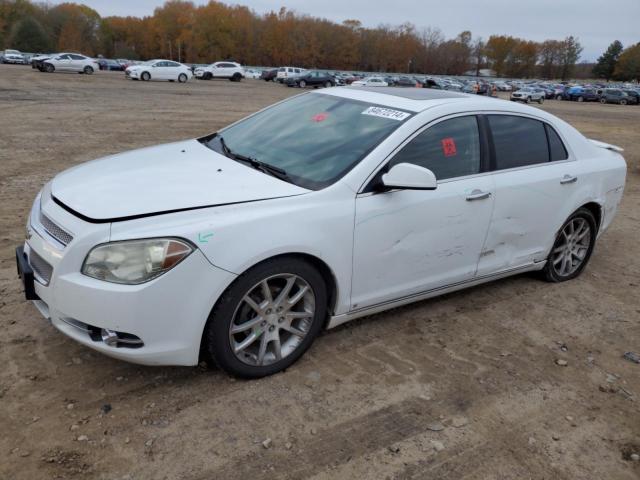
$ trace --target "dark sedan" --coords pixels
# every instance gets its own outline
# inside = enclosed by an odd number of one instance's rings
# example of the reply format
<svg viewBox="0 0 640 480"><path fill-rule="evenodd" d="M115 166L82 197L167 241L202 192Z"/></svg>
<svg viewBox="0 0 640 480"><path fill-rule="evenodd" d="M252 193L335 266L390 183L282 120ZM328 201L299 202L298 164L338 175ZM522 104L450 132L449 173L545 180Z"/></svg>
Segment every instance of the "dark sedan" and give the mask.
<svg viewBox="0 0 640 480"><path fill-rule="evenodd" d="M326 72L318 71L310 71L301 76L288 78L285 82L287 86L291 87L295 86L303 88L308 86L317 87L331 87L336 85L336 81L334 77Z"/></svg>
<svg viewBox="0 0 640 480"><path fill-rule="evenodd" d="M120 63L115 60L107 59L99 59L98 62L100 70L113 71L124 71L125 67Z"/></svg>
<svg viewBox="0 0 640 480"><path fill-rule="evenodd" d="M275 82L276 80L278 69L272 69L268 70L264 70L261 72L260 79L264 80L265 81L273 81Z"/></svg>

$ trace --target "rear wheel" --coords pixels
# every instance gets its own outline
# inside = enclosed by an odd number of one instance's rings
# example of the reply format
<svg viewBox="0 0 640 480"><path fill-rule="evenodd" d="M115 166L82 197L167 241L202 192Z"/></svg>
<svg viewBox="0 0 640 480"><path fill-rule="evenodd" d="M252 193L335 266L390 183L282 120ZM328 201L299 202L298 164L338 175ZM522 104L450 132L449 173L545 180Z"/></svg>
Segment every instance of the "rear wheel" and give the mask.
<svg viewBox="0 0 640 480"><path fill-rule="evenodd" d="M94 69L90 66L85 66L83 70L83 73L87 75L90 75L94 73Z"/></svg>
<svg viewBox="0 0 640 480"><path fill-rule="evenodd" d="M330 81L326 81L324 86L326 87L324 88L329 88L333 86L333 85Z"/></svg>
<svg viewBox="0 0 640 480"><path fill-rule="evenodd" d="M150 72L143 72L141 75L141 80L145 81L149 81L151 77L149 73Z"/></svg>
<svg viewBox="0 0 640 480"><path fill-rule="evenodd" d="M578 103L579 102L584 102L584 97L580 96L577 98Z"/></svg>
<svg viewBox="0 0 640 480"><path fill-rule="evenodd" d="M557 235L556 240L547 259L543 272L546 280L552 282L560 282L572 279L578 276L586 266L591 256L595 244L597 231L597 223L591 211L585 208L580 208L564 223Z"/></svg>
<svg viewBox="0 0 640 480"><path fill-rule="evenodd" d="M563 99L562 95L558 94L559 95L556 95L555 99L557 100L561 100Z"/></svg>
<svg viewBox="0 0 640 480"><path fill-rule="evenodd" d="M525 103L529 104L531 101L531 97L527 97L525 100Z"/></svg>
<svg viewBox="0 0 640 480"><path fill-rule="evenodd" d="M203 337L203 352L208 362L214 362L230 374L246 378L258 378L278 372L292 365L308 348L324 324L327 310L327 290L322 276L312 265L300 259L291 257L282 257L266 261L252 268L239 277L220 298L207 321Z"/></svg>
<svg viewBox="0 0 640 480"><path fill-rule="evenodd" d="M181 83L185 83L188 79L187 75L183 73L181 73L178 77L178 81Z"/></svg>
<svg viewBox="0 0 640 480"><path fill-rule="evenodd" d="M541 97L538 101L539 104L543 104L544 100L544 97Z"/></svg>

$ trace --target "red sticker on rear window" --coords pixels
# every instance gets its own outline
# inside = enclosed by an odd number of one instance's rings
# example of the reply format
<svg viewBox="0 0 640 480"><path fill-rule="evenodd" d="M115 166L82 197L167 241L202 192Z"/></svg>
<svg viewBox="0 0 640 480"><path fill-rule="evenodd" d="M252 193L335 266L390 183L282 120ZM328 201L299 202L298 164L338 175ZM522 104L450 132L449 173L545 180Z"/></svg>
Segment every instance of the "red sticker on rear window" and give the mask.
<svg viewBox="0 0 640 480"><path fill-rule="evenodd" d="M454 139L450 137L441 140L442 145L443 153L445 157L455 156L457 153L456 145Z"/></svg>
<svg viewBox="0 0 640 480"><path fill-rule="evenodd" d="M321 122L325 120L326 120L329 115L327 112L323 112L317 114L312 117L312 121L317 122Z"/></svg>

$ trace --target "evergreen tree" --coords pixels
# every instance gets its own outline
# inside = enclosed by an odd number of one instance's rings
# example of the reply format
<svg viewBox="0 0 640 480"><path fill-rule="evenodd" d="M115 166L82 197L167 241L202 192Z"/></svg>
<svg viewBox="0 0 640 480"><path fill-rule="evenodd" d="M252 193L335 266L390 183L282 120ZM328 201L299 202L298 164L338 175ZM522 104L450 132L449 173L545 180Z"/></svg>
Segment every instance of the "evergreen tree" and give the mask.
<svg viewBox="0 0 640 480"><path fill-rule="evenodd" d="M38 21L33 18L28 16L17 22L12 30L10 41L10 47L21 51L37 53L38 52L44 52L48 50L50 44L48 35Z"/></svg>
<svg viewBox="0 0 640 480"><path fill-rule="evenodd" d="M598 77L606 79L607 81L611 79L615 70L616 65L623 50L623 46L620 41L616 40L610 44L606 51L598 58L596 66L593 69L593 73Z"/></svg>
<svg viewBox="0 0 640 480"><path fill-rule="evenodd" d="M634 80L640 80L640 43L635 45L624 50L620 57L615 69L613 77L617 80L627 81Z"/></svg>

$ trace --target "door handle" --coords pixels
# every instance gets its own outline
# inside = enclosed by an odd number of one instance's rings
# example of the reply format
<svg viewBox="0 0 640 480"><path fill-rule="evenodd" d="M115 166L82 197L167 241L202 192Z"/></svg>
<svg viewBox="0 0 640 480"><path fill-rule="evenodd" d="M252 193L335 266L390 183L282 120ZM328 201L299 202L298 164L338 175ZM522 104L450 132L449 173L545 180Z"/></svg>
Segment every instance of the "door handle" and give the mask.
<svg viewBox="0 0 640 480"><path fill-rule="evenodd" d="M560 180L560 184L568 184L577 182L578 178L577 176L573 176L566 174L568 175L564 175L562 179Z"/></svg>
<svg viewBox="0 0 640 480"><path fill-rule="evenodd" d="M471 201L487 199L491 196L491 192L486 192L476 189L474 189L466 198L467 201Z"/></svg>

